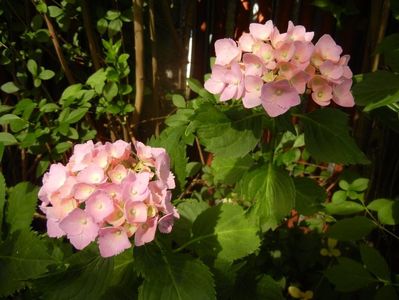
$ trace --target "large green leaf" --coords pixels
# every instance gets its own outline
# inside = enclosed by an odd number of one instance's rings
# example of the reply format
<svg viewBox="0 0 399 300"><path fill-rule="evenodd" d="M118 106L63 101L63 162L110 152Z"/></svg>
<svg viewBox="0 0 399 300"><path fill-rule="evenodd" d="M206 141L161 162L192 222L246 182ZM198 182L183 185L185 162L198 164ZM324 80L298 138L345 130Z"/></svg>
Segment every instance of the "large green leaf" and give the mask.
<svg viewBox="0 0 399 300"><path fill-rule="evenodd" d="M6 296L25 286L24 280L34 279L46 272L49 265L57 262L49 255L44 242L36 236L33 232L27 231L19 231L9 236L9 238L0 244L0 296Z"/></svg>
<svg viewBox="0 0 399 300"><path fill-rule="evenodd" d="M360 253L364 264L368 270L381 280L390 281L390 272L389 267L387 263L380 253L375 249L367 246L365 245L361 245L360 248Z"/></svg>
<svg viewBox="0 0 399 300"><path fill-rule="evenodd" d="M186 145L183 140L183 136L186 128L186 126L182 126L178 127L169 128L165 129L158 138L153 138L149 140L148 144L154 147L161 147L165 148L167 152L170 157L171 163L171 167L173 171L176 176L177 181L177 185L180 189L184 189L186 181L186 166L188 160L186 156Z"/></svg>
<svg viewBox="0 0 399 300"><path fill-rule="evenodd" d="M200 106L191 125L196 128L201 143L205 146L207 151L226 157L242 157L254 149L260 140L262 129L262 120L260 116L247 110L238 111L222 112L216 107L206 102L205 104Z"/></svg>
<svg viewBox="0 0 399 300"><path fill-rule="evenodd" d="M296 194L295 203L295 209L301 214L305 215L309 215L313 214L322 209L322 203L326 200L327 196L326 191L315 181L311 179L307 178L294 178L295 190Z"/></svg>
<svg viewBox="0 0 399 300"><path fill-rule="evenodd" d="M338 291L348 292L357 290L367 286L375 280L367 270L359 263L351 259L342 257L344 258L338 258L338 264L326 270L325 274L329 281L333 283Z"/></svg>
<svg viewBox="0 0 399 300"><path fill-rule="evenodd" d="M338 109L328 108L324 108L305 115L299 115L299 116L304 124L306 148L314 158L320 161L348 164L357 164L355 163L365 164L369 162L366 157L357 146L355 142L349 135L349 129L347 125L347 115Z"/></svg>
<svg viewBox="0 0 399 300"><path fill-rule="evenodd" d="M355 97L356 104L366 106L364 110L366 111L370 111L376 108L388 105L399 101L399 76L391 72L385 71L376 71L376 72L359 75L356 78L356 84L353 88L353 93Z"/></svg>
<svg viewBox="0 0 399 300"><path fill-rule="evenodd" d="M8 207L6 216L6 220L10 227L10 231L11 233L20 229L27 229L30 225L36 208L37 202L38 187L33 185L28 182L22 182L14 186L10 191L8 201Z"/></svg>
<svg viewBox="0 0 399 300"><path fill-rule="evenodd" d="M245 172L249 170L254 163L252 158L248 155L241 158L239 157L225 157L222 155L216 155L213 160L211 167L215 182L218 182L226 184L233 184L237 182L241 178Z"/></svg>
<svg viewBox="0 0 399 300"><path fill-rule="evenodd" d="M245 174L238 184L237 191L246 201L254 202L254 211L259 217L263 232L264 231L270 228L276 228L279 223L281 222L282 218L289 214L291 209L295 208L295 186L292 179L285 170L280 169L272 164L265 164Z"/></svg>
<svg viewBox="0 0 399 300"><path fill-rule="evenodd" d="M161 250L154 245L147 245L135 248L134 252L135 256L135 269L142 274L145 280L139 290L139 299L146 300L202 300L215 299L215 293L212 275L207 267L200 260L184 254L173 254L165 250Z"/></svg>
<svg viewBox="0 0 399 300"><path fill-rule="evenodd" d="M378 199L374 200L368 204L367 208L373 211L377 212L378 219L382 224L389 225L395 225L399 223L399 202L388 199L385 199L381 198L383 199Z"/></svg>
<svg viewBox="0 0 399 300"><path fill-rule="evenodd" d="M260 240L257 234L257 227L244 215L244 211L239 205L222 204L207 209L197 217L193 225L193 239L191 242L194 246L195 251L202 257L215 257L220 260L227 262L231 262L237 259L248 255L257 250L260 245Z"/></svg>
<svg viewBox="0 0 399 300"><path fill-rule="evenodd" d="M357 240L361 239L370 233L376 226L371 220L363 216L356 216L352 218L346 218L339 221L330 227L328 232L328 236L335 239L344 241L348 241Z"/></svg>
<svg viewBox="0 0 399 300"><path fill-rule="evenodd" d="M37 283L38 288L44 293L45 299L64 300L72 300L99 299L110 284L113 276L114 262L113 258L109 258L105 259L98 255L98 251L91 251L90 247L82 251L77 253L68 258L65 264L68 267L64 270L53 273L51 273L46 277L41 278Z"/></svg>
<svg viewBox="0 0 399 300"><path fill-rule="evenodd" d="M7 132L0 132L0 142L5 146L13 145L18 143L18 142L13 135Z"/></svg>

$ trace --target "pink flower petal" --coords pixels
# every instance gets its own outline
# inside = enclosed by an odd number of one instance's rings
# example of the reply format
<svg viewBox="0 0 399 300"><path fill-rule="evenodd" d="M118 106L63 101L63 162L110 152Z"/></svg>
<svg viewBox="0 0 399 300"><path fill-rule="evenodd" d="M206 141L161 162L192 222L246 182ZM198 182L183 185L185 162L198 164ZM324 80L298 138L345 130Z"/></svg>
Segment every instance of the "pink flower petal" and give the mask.
<svg viewBox="0 0 399 300"><path fill-rule="evenodd" d="M142 202L140 202L128 201L125 205L125 211L126 219L127 219L129 223L133 224L138 223L142 223L146 222L147 218L147 209L148 211L147 205Z"/></svg>
<svg viewBox="0 0 399 300"><path fill-rule="evenodd" d="M235 41L231 39L226 38L224 39L220 39L215 42L215 49L216 57L215 64L218 64L224 66L229 64L234 61L239 61L241 57L241 52L240 48L238 48L236 43Z"/></svg>
<svg viewBox="0 0 399 300"><path fill-rule="evenodd" d="M247 53L243 55L243 61L245 68L245 75L261 76L263 72L263 63L261 59L256 55L248 53Z"/></svg>
<svg viewBox="0 0 399 300"><path fill-rule="evenodd" d="M340 54L342 53L342 48L335 43L335 42L330 35L326 34L319 39L315 45L315 52L320 54L323 60L330 60L333 62L338 62L340 58Z"/></svg>
<svg viewBox="0 0 399 300"><path fill-rule="evenodd" d="M121 164L118 164L110 170L108 171L108 175L113 183L120 184L127 175L128 173L127 169Z"/></svg>
<svg viewBox="0 0 399 300"><path fill-rule="evenodd" d="M86 200L92 195L95 190L95 186L84 183L79 183L74 186L74 197L81 202L85 201Z"/></svg>
<svg viewBox="0 0 399 300"><path fill-rule="evenodd" d="M57 238L61 237L65 235L65 232L59 228L59 222L53 219L49 218L47 220L47 232L48 236L53 238Z"/></svg>
<svg viewBox="0 0 399 300"><path fill-rule="evenodd" d="M278 62L288 62L293 56L295 52L295 48L294 43L290 42L285 42L287 43L282 44L279 48L275 50L275 57Z"/></svg>
<svg viewBox="0 0 399 300"><path fill-rule="evenodd" d="M100 223L114 211L114 207L112 199L109 196L106 192L102 191L97 191L86 201L86 205L85 210L97 223Z"/></svg>
<svg viewBox="0 0 399 300"><path fill-rule="evenodd" d="M263 85L261 95L262 105L266 111L271 117L275 117L284 113L291 107L300 104L300 98L296 90L291 86L287 80L282 80L276 82L270 83Z"/></svg>
<svg viewBox="0 0 399 300"><path fill-rule="evenodd" d="M174 218L173 214L169 214L160 218L158 222L158 228L160 232L165 233L170 233L173 227L174 223Z"/></svg>
<svg viewBox="0 0 399 300"><path fill-rule="evenodd" d="M105 182L106 178L105 177L104 171L100 166L93 164L92 164L87 167L78 173L77 177L77 181L82 183L91 184L100 184L104 182Z"/></svg>
<svg viewBox="0 0 399 300"><path fill-rule="evenodd" d="M273 30L273 24L271 20L270 20L263 24L255 23L251 23L249 27L250 34L257 39L264 41L268 40Z"/></svg>
<svg viewBox="0 0 399 300"><path fill-rule="evenodd" d="M106 145L108 152L110 156L117 159L121 159L130 155L131 149L131 144L121 140L118 140L113 143L107 143Z"/></svg>
<svg viewBox="0 0 399 300"><path fill-rule="evenodd" d="M130 173L125 179L122 184L122 195L126 202L129 199L133 201L142 201L146 199L149 195L148 185L151 175L147 172L140 173Z"/></svg>
<svg viewBox="0 0 399 300"><path fill-rule="evenodd" d="M157 226L158 217L149 220L145 223L139 226L135 234L135 245L137 246L141 246L152 241L154 239Z"/></svg>
<svg viewBox="0 0 399 300"><path fill-rule="evenodd" d="M99 237L98 239L100 254L103 257L109 257L117 255L125 250L130 248L131 244L128 237L126 233L123 229L119 228L104 228L100 230Z"/></svg>
<svg viewBox="0 0 399 300"><path fill-rule="evenodd" d="M239 39L238 42L239 45L242 50L243 51L248 52L252 52L252 48L254 44L254 39L252 35L248 33L243 33Z"/></svg>

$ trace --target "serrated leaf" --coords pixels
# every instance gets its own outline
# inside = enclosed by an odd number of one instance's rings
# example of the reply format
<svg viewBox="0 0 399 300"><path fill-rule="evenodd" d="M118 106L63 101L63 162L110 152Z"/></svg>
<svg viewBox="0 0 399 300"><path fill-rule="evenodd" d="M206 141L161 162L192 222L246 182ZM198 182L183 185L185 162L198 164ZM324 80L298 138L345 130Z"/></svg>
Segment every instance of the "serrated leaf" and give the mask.
<svg viewBox="0 0 399 300"><path fill-rule="evenodd" d="M0 88L3 92L10 94L15 93L20 90L18 86L13 82L6 82L8 83L4 83Z"/></svg>
<svg viewBox="0 0 399 300"><path fill-rule="evenodd" d="M360 252L362 259L363 262L367 269L368 270L372 273L379 279L381 279L385 281L390 281L390 272L389 267L386 261L376 249L369 247L365 245L361 245L360 248Z"/></svg>
<svg viewBox="0 0 399 300"><path fill-rule="evenodd" d="M306 215L310 215L315 213L319 211L322 207L321 203L323 203L327 197L326 191L318 184L314 180L307 178L294 178L295 190L296 194L295 201L295 209L301 214Z"/></svg>
<svg viewBox="0 0 399 300"><path fill-rule="evenodd" d="M356 202L350 201L343 201L345 202L333 203L335 202L325 204L325 210L328 214L337 215L345 215L357 213L364 211L364 206Z"/></svg>
<svg viewBox="0 0 399 300"><path fill-rule="evenodd" d="M347 115L338 109L328 108L324 108L305 115L299 115L299 116L304 124L305 136L305 142L307 149L314 158L320 161L347 164L366 164L370 162L368 160L358 147L353 139L349 134L349 129L347 123Z"/></svg>
<svg viewBox="0 0 399 300"><path fill-rule="evenodd" d="M50 273L47 277L42 278L38 283L38 285L44 293L45 299L58 300L74 300L99 299L110 284L113 274L114 262L113 258L109 258L105 259L99 256L97 252L93 253L86 251L75 254L69 258L67 262L69 267L64 271L53 273L55 274Z"/></svg>
<svg viewBox="0 0 399 300"><path fill-rule="evenodd" d="M6 217L6 220L10 227L10 233L20 230L28 229L30 227L36 207L38 198L37 194L38 192L38 187L33 185L28 182L22 182L14 186L10 191L8 201L8 205Z"/></svg>
<svg viewBox="0 0 399 300"><path fill-rule="evenodd" d="M196 128L200 142L205 146L207 151L214 153L216 155L222 155L226 157L243 157L256 147L260 139L262 130L262 121L261 117L247 110L237 111L231 111L230 114L224 113L214 106L209 104L205 104L200 107L191 124Z"/></svg>
<svg viewBox="0 0 399 300"><path fill-rule="evenodd" d="M217 182L227 184L233 184L237 182L243 175L247 171L251 168L254 162L252 158L248 155L241 158L229 157L225 157L221 155L218 155L213 158L211 168L214 175L214 180Z"/></svg>
<svg viewBox="0 0 399 300"><path fill-rule="evenodd" d="M160 251L155 245L147 245L135 248L134 252L135 256L135 267L145 278L144 282L139 290L139 299L144 300L195 300L216 299L213 279L208 267L199 260L184 254L173 254L165 250Z"/></svg>
<svg viewBox="0 0 399 300"><path fill-rule="evenodd" d="M176 220L171 234L172 238L182 244L188 241L192 236L192 226L195 220L202 212L206 210L210 206L206 202L200 201L193 199L185 199L180 203L178 204L177 208L180 215L180 218Z"/></svg>
<svg viewBox="0 0 399 300"><path fill-rule="evenodd" d="M352 218L348 218L340 220L329 228L327 235L332 238L343 241L359 240L368 235L376 226L371 220L363 216L356 216Z"/></svg>
<svg viewBox="0 0 399 300"><path fill-rule="evenodd" d="M295 186L291 177L283 170L271 164L265 164L267 165L262 165L244 175L237 187L237 192L247 201L254 202L254 212L260 219L260 223L263 232L270 228L274 229L281 222L282 218L289 214L291 210L295 207Z"/></svg>
<svg viewBox="0 0 399 300"><path fill-rule="evenodd" d="M171 160L171 167L176 177L180 189L184 189L186 181L186 166L187 162L186 151L186 145L182 139L185 131L185 126L178 127L164 129L158 138L153 137L149 140L148 144L154 147L161 147L165 148Z"/></svg>
<svg viewBox="0 0 399 300"><path fill-rule="evenodd" d="M0 235L2 232L3 216L4 212L5 200L5 195L6 185L4 177L2 173L0 171Z"/></svg>
<svg viewBox="0 0 399 300"><path fill-rule="evenodd" d="M260 245L260 240L257 234L258 228L244 215L244 211L239 205L222 204L217 206L211 207L206 210L198 216L193 225L193 242L195 251L202 257L215 257L226 262L231 262L237 259L248 255L257 250ZM236 243L239 239L240 243Z"/></svg>
<svg viewBox="0 0 399 300"><path fill-rule="evenodd" d="M363 288L367 286L371 283L375 281L369 272L359 263L351 259L342 257L343 258L338 258L338 264L326 270L325 274L329 281L333 283L336 287L336 290L346 292L355 291L359 289Z"/></svg>
<svg viewBox="0 0 399 300"><path fill-rule="evenodd" d="M366 111L370 111L379 107L385 106L392 103L398 102L399 98L399 75L392 72L384 71L377 71L372 73L362 74L356 77L356 83L353 88L353 93L355 97L356 104L366 106L364 110Z"/></svg>
<svg viewBox="0 0 399 300"><path fill-rule="evenodd" d="M0 278L3 278L0 282L0 296L7 296L25 285L24 281L37 278L39 276L47 272L47 266L56 262L49 254L44 242L36 236L33 232L27 231L19 231L9 236L9 238L0 244Z"/></svg>

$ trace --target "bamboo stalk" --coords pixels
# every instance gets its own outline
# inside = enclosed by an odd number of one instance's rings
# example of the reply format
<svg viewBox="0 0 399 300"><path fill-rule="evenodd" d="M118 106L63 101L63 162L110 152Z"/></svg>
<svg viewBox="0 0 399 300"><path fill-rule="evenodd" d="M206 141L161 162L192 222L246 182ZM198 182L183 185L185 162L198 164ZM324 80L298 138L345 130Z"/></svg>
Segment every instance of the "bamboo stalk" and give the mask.
<svg viewBox="0 0 399 300"><path fill-rule="evenodd" d="M83 0L82 3L82 14L84 26L88 42L90 54L93 62L93 66L96 71L101 68L100 60L100 56L98 51L98 47L94 36L93 28L91 23L91 19L89 11L90 11L89 6L88 0Z"/></svg>
<svg viewBox="0 0 399 300"><path fill-rule="evenodd" d="M135 105L135 109L133 117L133 121L136 125L140 120L144 99L144 64L143 41L143 16L142 12L143 6L143 0L133 0L134 31L135 53L135 80L136 84Z"/></svg>
<svg viewBox="0 0 399 300"><path fill-rule="evenodd" d="M43 16L45 21L54 47L59 61L61 65L61 67L64 72L69 84L74 84L75 80L62 52L57 35L56 34L54 27L51 21L48 16L45 13Z"/></svg>

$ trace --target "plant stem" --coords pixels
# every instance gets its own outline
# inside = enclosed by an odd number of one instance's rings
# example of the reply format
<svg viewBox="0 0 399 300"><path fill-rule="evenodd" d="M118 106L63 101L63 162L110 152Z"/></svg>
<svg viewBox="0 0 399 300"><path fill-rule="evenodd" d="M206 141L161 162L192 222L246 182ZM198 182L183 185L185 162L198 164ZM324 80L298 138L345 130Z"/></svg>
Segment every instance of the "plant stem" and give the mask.
<svg viewBox="0 0 399 300"><path fill-rule="evenodd" d="M59 61L61 65L62 70L63 70L68 81L70 85L74 84L75 80L62 52L62 50L57 36L53 25L51 21L48 16L44 13L43 17L46 23L47 27L49 31L50 37L52 41Z"/></svg>
<svg viewBox="0 0 399 300"><path fill-rule="evenodd" d="M83 19L84 27L88 41L89 49L93 63L93 66L96 71L101 68L100 60L99 58L100 56L98 50L97 44L95 39L89 11L90 11L88 0L83 0L82 3L82 15Z"/></svg>
<svg viewBox="0 0 399 300"><path fill-rule="evenodd" d="M135 51L135 79L136 85L135 106L135 110L133 116L133 120L134 124L138 124L140 120L141 113L144 100L144 64L143 41L143 16L142 12L143 6L143 0L133 0L134 31Z"/></svg>

